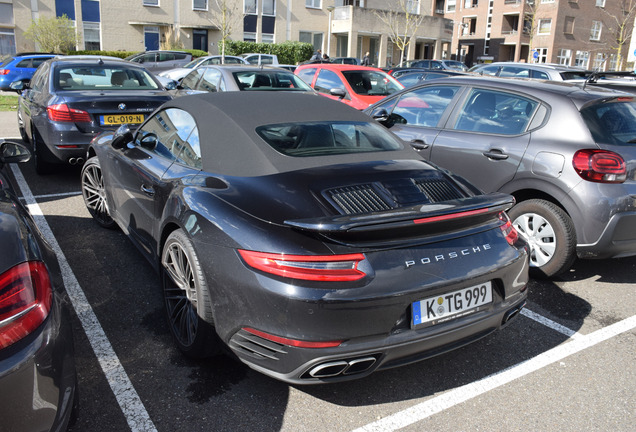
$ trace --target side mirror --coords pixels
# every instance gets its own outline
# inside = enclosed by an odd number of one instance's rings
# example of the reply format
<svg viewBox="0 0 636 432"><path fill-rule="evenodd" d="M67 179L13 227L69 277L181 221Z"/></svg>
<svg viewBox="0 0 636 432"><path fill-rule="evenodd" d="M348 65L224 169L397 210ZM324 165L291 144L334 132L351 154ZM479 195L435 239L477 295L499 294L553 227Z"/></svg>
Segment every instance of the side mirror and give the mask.
<svg viewBox="0 0 636 432"><path fill-rule="evenodd" d="M29 82L27 81L25 82L21 80L17 81L15 81L11 83L10 84L10 89L18 93L28 88L29 88Z"/></svg>
<svg viewBox="0 0 636 432"><path fill-rule="evenodd" d="M346 96L346 92L345 89L341 88L334 88L330 90L330 94L334 96L336 96L342 99L343 98Z"/></svg>
<svg viewBox="0 0 636 432"><path fill-rule="evenodd" d="M31 153L29 149L24 144L11 141L3 141L0 145L0 160L3 164L14 163L21 163L29 161L31 157Z"/></svg>
<svg viewBox="0 0 636 432"><path fill-rule="evenodd" d="M174 90L178 88L179 84L176 80L169 80L164 86L166 90Z"/></svg>
<svg viewBox="0 0 636 432"><path fill-rule="evenodd" d="M384 108L378 108L372 112L372 118L381 123L385 123L389 120L389 116L388 111Z"/></svg>
<svg viewBox="0 0 636 432"><path fill-rule="evenodd" d="M118 150L125 148L127 144L133 140L133 135L128 126L129 125L121 125L117 130L113 137L111 144L112 147Z"/></svg>
<svg viewBox="0 0 636 432"><path fill-rule="evenodd" d="M140 144L141 146L149 150L154 150L157 144L158 140L157 135L153 133L148 133L141 139Z"/></svg>

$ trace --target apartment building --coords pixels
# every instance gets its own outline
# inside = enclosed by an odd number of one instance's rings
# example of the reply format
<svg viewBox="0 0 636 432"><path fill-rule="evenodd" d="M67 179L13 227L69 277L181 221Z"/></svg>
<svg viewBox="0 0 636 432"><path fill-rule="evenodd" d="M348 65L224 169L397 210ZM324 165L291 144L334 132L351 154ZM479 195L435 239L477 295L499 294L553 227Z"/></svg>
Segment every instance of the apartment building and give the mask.
<svg viewBox="0 0 636 432"><path fill-rule="evenodd" d="M604 70L618 70L624 68L631 49L628 41L633 31L636 5L617 0L434 0L434 14L450 19L453 24L452 56L469 64L494 61L521 61L559 64ZM624 30L623 37L618 35L623 26Z"/></svg>
<svg viewBox="0 0 636 432"><path fill-rule="evenodd" d="M0 54L37 50L35 44L23 36L33 19L66 15L73 21L81 42L77 49L141 51L147 49L160 49L174 34L186 48L200 49L217 55L222 25L218 4L226 4L230 10L231 39L271 43L294 41L309 42L332 57L362 57L369 51L372 62L380 66L399 63L401 53L391 41L388 26L379 19L376 12L382 10L393 10L399 13L402 2L414 15L423 15L423 21L415 33L403 59L426 58L450 58L454 26L450 19L432 14L430 0L217 0L103 0L0 0Z"/></svg>

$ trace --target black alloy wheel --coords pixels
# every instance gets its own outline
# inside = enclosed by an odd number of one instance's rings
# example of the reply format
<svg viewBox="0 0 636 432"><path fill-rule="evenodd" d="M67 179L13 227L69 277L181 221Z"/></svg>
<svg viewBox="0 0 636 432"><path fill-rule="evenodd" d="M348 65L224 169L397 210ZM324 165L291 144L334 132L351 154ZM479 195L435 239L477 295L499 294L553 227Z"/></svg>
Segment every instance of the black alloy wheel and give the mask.
<svg viewBox="0 0 636 432"><path fill-rule="evenodd" d="M116 225L115 221L111 218L108 207L103 177L101 167L97 157L91 157L84 165L81 172L81 177L82 193L87 209L95 221L101 226L105 228L114 228Z"/></svg>
<svg viewBox="0 0 636 432"><path fill-rule="evenodd" d="M164 245L161 260L163 293L169 327L180 350L189 357L198 358L204 358L216 353L220 344L213 323L210 300L207 285L198 259L192 243L183 230L179 229L169 235Z"/></svg>

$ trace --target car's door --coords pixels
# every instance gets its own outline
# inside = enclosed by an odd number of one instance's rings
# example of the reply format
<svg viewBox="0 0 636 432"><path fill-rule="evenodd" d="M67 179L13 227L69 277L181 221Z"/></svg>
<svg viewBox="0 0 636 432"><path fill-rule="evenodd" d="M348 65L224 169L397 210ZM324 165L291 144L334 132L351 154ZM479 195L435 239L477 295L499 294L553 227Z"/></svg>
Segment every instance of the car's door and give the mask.
<svg viewBox="0 0 636 432"><path fill-rule="evenodd" d="M424 159L429 159L432 146L453 105L462 87L449 84L441 84L422 87L404 93L397 97L388 99L374 108L373 116L381 109L385 109L388 115L388 120L384 123L391 131L399 136L404 141L412 146Z"/></svg>
<svg viewBox="0 0 636 432"><path fill-rule="evenodd" d="M153 257L156 247L155 237L167 196L165 182L161 179L171 165L178 160L181 153L187 146L188 138L195 126L193 118L185 111L175 108L167 108L156 113L142 125L136 133L133 142L121 151L108 152L109 158L104 164L103 170L106 182L109 186L113 203L113 215L125 229L133 241L146 253Z"/></svg>
<svg viewBox="0 0 636 432"><path fill-rule="evenodd" d="M29 84L29 88L23 91L21 97L21 116L26 131L30 138L32 133L30 125L33 124L37 128L42 116L46 111L46 98L48 98L48 93L50 66L49 64L45 64L34 74Z"/></svg>
<svg viewBox="0 0 636 432"><path fill-rule="evenodd" d="M456 109L435 139L429 157L431 161L464 177L481 189L487 192L499 190L502 186L513 179L530 139L529 125L540 103L528 96L494 89L476 87L469 90L457 104Z"/></svg>
<svg viewBox="0 0 636 432"><path fill-rule="evenodd" d="M346 103L351 103L351 89L346 86L343 79L335 72L330 70L321 68L318 72L314 87L315 90L323 95L335 100L341 100ZM330 91L334 89L344 90L345 96L343 97L332 95Z"/></svg>

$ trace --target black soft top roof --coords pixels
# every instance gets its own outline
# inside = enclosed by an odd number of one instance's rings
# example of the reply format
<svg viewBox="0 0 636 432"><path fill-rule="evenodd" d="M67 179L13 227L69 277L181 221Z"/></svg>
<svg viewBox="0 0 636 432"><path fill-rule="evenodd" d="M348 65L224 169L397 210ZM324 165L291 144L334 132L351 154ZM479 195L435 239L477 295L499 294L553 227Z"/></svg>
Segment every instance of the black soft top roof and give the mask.
<svg viewBox="0 0 636 432"><path fill-rule="evenodd" d="M370 152L309 157L294 157L281 154L268 145L256 132L257 127L265 125L290 123L327 122L355 122L376 123L369 116L342 103L317 94L289 92L223 92L192 95L175 99L166 103L163 107L177 107L188 111L195 119L199 131L203 170L223 175L240 176L259 176L329 165L370 161L405 159L422 160L409 146L402 145L402 150ZM400 140L376 124L381 133L389 133L389 139Z"/></svg>

